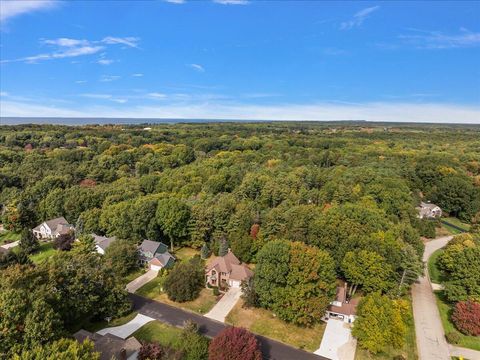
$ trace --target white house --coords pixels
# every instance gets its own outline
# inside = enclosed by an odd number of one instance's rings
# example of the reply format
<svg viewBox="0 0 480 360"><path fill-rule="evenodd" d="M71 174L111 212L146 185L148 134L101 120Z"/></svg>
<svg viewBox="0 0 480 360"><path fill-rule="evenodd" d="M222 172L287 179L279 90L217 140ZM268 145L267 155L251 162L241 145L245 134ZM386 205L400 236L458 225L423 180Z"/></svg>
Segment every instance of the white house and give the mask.
<svg viewBox="0 0 480 360"><path fill-rule="evenodd" d="M101 255L105 254L106 249L115 241L116 241L116 237L106 237L97 235L93 233L91 235L94 239L95 244L97 253L101 254Z"/></svg>
<svg viewBox="0 0 480 360"><path fill-rule="evenodd" d="M63 216L58 218L52 219L44 222L33 229L32 230L33 234L40 240L50 240L55 238L63 234L66 234L70 232L75 230L73 225L69 224Z"/></svg>
<svg viewBox="0 0 480 360"><path fill-rule="evenodd" d="M442 211L440 207L432 203L427 202L421 202L419 207L416 208L418 212L418 213L417 217L421 219L426 218L432 219L434 218L438 218L442 216Z"/></svg>

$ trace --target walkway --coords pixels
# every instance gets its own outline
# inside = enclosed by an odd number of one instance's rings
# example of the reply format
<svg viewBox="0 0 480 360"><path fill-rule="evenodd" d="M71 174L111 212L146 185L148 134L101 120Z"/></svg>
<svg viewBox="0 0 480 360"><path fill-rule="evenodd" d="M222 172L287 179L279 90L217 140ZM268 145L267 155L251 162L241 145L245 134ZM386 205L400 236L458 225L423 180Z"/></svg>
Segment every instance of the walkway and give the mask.
<svg viewBox="0 0 480 360"><path fill-rule="evenodd" d="M135 293L137 290L150 281L157 277L158 273L158 271L153 270L149 270L144 274L135 279L126 285L126 290L131 293Z"/></svg>
<svg viewBox="0 0 480 360"><path fill-rule="evenodd" d="M217 321L224 322L226 317L236 304L240 298L241 294L241 289L231 287L225 294L205 316L206 317Z"/></svg>
<svg viewBox="0 0 480 360"><path fill-rule="evenodd" d="M133 302L133 308L140 313L177 327L182 327L185 321L189 320L198 324L200 332L204 335L210 337L215 337L220 331L229 326L217 321L212 320L200 315L188 312L178 308L133 294L130 294L130 298ZM327 358L318 356L312 353L297 349L287 345L262 336L257 336L261 344L262 351L264 355L264 359L279 360L328 360Z"/></svg>
<svg viewBox="0 0 480 360"><path fill-rule="evenodd" d="M351 335L351 328L348 324L341 320L329 319L324 333L320 347L315 353L333 360L354 360L357 342L355 338Z"/></svg>
<svg viewBox="0 0 480 360"><path fill-rule="evenodd" d="M419 281L412 286L412 298L413 310L416 333L416 338L419 355L420 360L450 360L448 343L446 341L444 331L436 301L435 295L433 293L426 265L425 268L425 276L420 277ZM445 246L453 237L449 236L436 239L426 243L423 260L427 266L428 258L437 250Z"/></svg>
<svg viewBox="0 0 480 360"><path fill-rule="evenodd" d="M480 351L478 351L471 349L463 348L455 346L449 345L450 353L451 356L462 357L465 359L474 360L480 360Z"/></svg>
<svg viewBox="0 0 480 360"><path fill-rule="evenodd" d="M129 322L123 325L115 327L111 327L103 329L96 332L100 335L105 335L108 333L119 337L125 339L128 337L147 323L156 319L141 314L137 314L136 317Z"/></svg>
<svg viewBox="0 0 480 360"><path fill-rule="evenodd" d="M0 246L1 248L2 246L2 248L7 250L15 247L18 246L20 241L16 241L14 242L8 243Z"/></svg>

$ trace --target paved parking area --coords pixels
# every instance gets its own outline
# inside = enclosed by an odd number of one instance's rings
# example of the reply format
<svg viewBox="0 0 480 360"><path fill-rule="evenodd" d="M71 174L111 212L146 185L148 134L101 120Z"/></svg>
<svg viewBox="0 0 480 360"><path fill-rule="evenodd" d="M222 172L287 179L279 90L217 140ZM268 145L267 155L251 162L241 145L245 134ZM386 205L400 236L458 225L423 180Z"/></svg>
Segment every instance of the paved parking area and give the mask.
<svg viewBox="0 0 480 360"><path fill-rule="evenodd" d="M149 322L156 319L141 314L137 314L137 316L129 322L123 325L115 327L111 327L103 329L96 332L101 335L105 335L108 333L119 337L123 339L127 338L132 334L139 329L144 325Z"/></svg>
<svg viewBox="0 0 480 360"><path fill-rule="evenodd" d="M330 319L328 320L324 335L319 349L313 353L334 360L353 360L355 356L356 346L357 341L353 337L351 334L351 329L349 325L341 320Z"/></svg>
<svg viewBox="0 0 480 360"><path fill-rule="evenodd" d="M228 314L233 308L240 298L241 294L241 289L232 287L228 290L220 300L205 316L208 318L222 322L225 322L225 319Z"/></svg>

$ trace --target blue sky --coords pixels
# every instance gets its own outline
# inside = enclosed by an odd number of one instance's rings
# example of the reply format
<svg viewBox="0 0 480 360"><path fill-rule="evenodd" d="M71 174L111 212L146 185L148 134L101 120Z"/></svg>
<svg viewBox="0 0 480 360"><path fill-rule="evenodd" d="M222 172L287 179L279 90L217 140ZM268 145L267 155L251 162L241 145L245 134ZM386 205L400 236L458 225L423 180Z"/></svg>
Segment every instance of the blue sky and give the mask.
<svg viewBox="0 0 480 360"><path fill-rule="evenodd" d="M254 1L232 0L204 1L34 1L1 1L0 116L150 117L302 120L362 119L380 121L480 122L480 2L392 2Z"/></svg>

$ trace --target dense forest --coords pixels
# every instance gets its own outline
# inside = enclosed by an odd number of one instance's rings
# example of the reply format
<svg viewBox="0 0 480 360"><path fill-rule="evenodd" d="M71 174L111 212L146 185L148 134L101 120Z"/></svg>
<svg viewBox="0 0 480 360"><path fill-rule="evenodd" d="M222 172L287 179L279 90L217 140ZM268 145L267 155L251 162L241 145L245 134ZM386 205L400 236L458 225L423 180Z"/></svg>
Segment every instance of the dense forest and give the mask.
<svg viewBox="0 0 480 360"><path fill-rule="evenodd" d="M241 260L250 262L265 243L273 239L300 241L328 251L335 258L338 269L347 252L365 250L377 252L390 266L392 281L401 266L401 255L408 245L421 252L419 237L428 225L417 219L415 209L421 198L438 204L444 211L469 223L480 209L480 129L476 127L435 128L428 126L364 126L312 123L213 123L196 124L158 125L145 130L139 126L90 126L78 127L29 125L0 128L0 202L3 206L3 223L7 228L17 230L34 227L43 220L63 215L69 222L86 231L139 241L146 238L199 247L206 243L215 251L223 240L238 251Z"/></svg>
<svg viewBox="0 0 480 360"><path fill-rule="evenodd" d="M244 262L257 264L255 282L258 305L274 310L284 320L307 326L318 320L335 291L335 277L344 279L365 292L397 293L407 288L419 273L423 244L420 236L435 237L435 221L418 220L416 208L421 200L436 203L446 213L467 223L478 223L480 208L480 127L454 126L318 123L228 123L85 126L78 127L39 125L0 126L0 203L2 207L2 222L6 229L17 232L32 228L47 219L63 216L82 233L106 234L137 244L144 239L164 241L173 247L188 246L217 254L227 246ZM323 293L311 293L312 299L321 301L324 307L317 308L318 302L309 302L309 295L298 296L308 281ZM317 264L325 276L316 280L298 277Z"/></svg>

